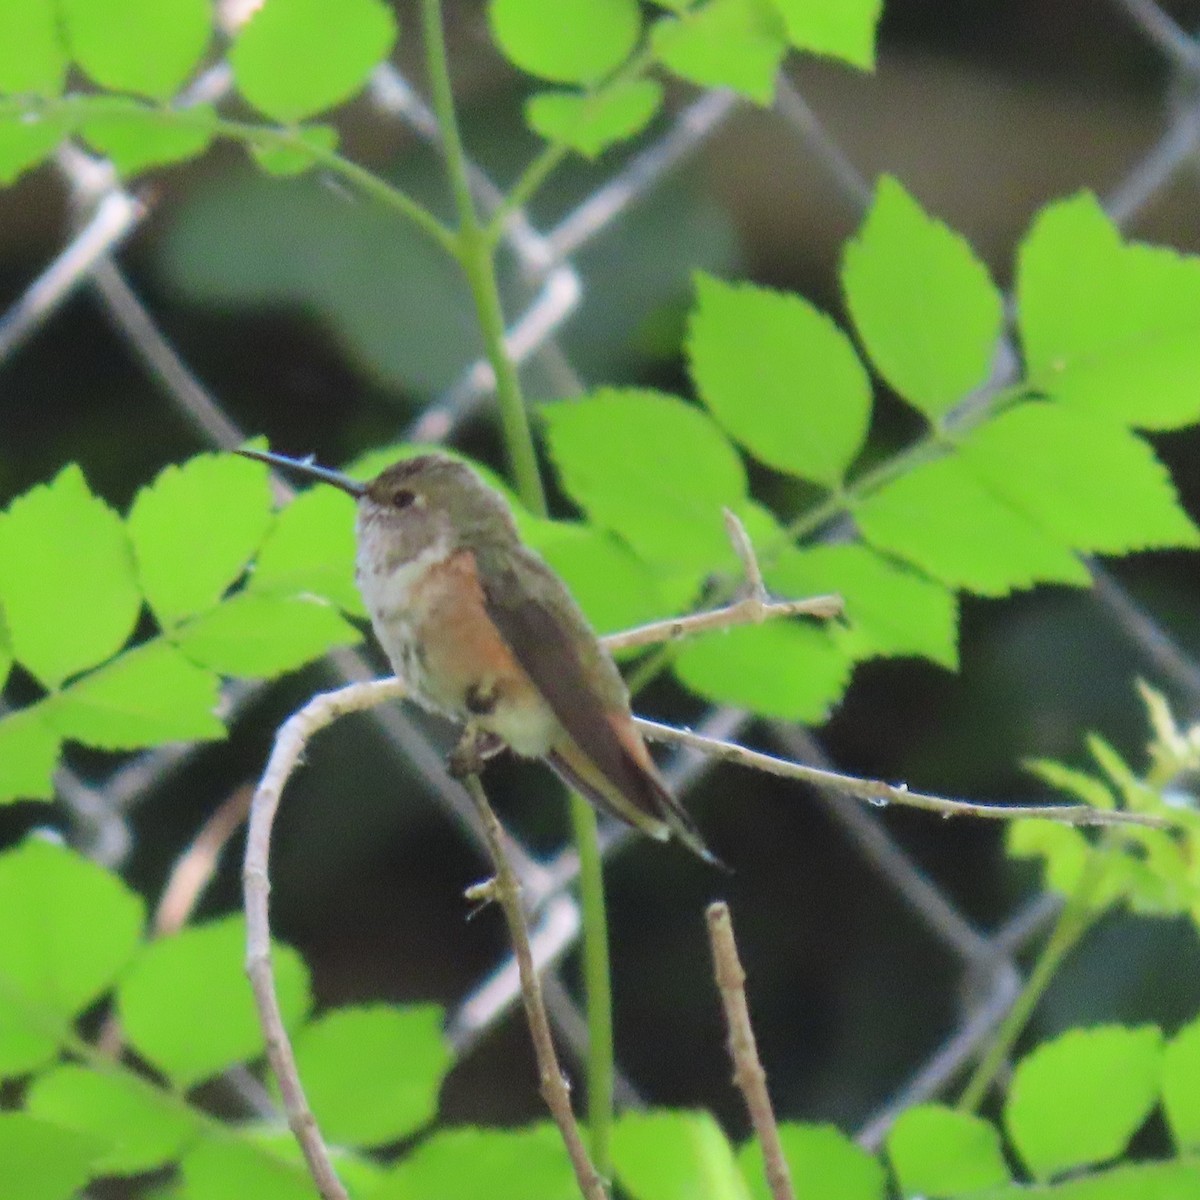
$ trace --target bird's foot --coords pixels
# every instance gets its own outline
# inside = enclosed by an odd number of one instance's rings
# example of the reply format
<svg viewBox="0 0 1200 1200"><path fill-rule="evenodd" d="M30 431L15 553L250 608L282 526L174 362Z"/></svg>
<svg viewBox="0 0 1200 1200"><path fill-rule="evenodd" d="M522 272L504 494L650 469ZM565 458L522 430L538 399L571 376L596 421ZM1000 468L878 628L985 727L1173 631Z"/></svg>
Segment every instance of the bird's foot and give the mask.
<svg viewBox="0 0 1200 1200"><path fill-rule="evenodd" d="M469 724L464 730L458 743L450 753L447 760L448 771L456 779L462 779L471 775L478 775L487 761L501 752L504 748L504 742L496 735Z"/></svg>

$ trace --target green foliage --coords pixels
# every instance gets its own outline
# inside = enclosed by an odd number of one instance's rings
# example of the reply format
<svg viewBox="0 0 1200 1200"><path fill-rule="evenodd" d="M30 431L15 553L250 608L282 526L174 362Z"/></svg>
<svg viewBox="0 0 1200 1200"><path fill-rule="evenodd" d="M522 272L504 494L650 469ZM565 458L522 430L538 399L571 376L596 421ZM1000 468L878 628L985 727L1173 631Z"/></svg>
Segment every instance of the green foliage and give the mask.
<svg viewBox="0 0 1200 1200"><path fill-rule="evenodd" d="M750 1200L747 1184L738 1168L734 1150L712 1116L705 1112L659 1111L626 1114L617 1121L613 1133L613 1158L619 1182L634 1200L689 1200L701 1196L709 1200Z"/></svg>
<svg viewBox="0 0 1200 1200"><path fill-rule="evenodd" d="M971 1114L959 1112L937 1105L922 1105L906 1110L898 1119L887 1137L887 1153L903 1195L950 1196L1008 1183L1011 1176L1003 1154L999 1132L988 1122Z"/></svg>
<svg viewBox="0 0 1200 1200"><path fill-rule="evenodd" d="M797 1194L820 1194L844 1200L882 1200L886 1193L885 1170L880 1162L858 1146L834 1126L783 1122L779 1128L781 1145ZM747 1183L751 1200L771 1200L763 1164L761 1147L755 1140L744 1144L737 1157Z"/></svg>
<svg viewBox="0 0 1200 1200"><path fill-rule="evenodd" d="M57 26L57 6L50 0L8 0L0 9L0 93L56 96L62 89L68 64L65 48L62 44Z"/></svg>
<svg viewBox="0 0 1200 1200"><path fill-rule="evenodd" d="M638 0L559 0L552 12L536 0L490 0L489 15L492 32L501 50L516 66L543 79L565 83L593 83L599 81L624 62L637 43L642 28Z"/></svg>
<svg viewBox="0 0 1200 1200"><path fill-rule="evenodd" d="M542 92L531 97L526 104L526 119L531 128L548 141L563 143L590 160L594 159L609 146L632 137L644 129L661 107L663 96L662 87L655 80L616 81L592 94L560 91Z"/></svg>

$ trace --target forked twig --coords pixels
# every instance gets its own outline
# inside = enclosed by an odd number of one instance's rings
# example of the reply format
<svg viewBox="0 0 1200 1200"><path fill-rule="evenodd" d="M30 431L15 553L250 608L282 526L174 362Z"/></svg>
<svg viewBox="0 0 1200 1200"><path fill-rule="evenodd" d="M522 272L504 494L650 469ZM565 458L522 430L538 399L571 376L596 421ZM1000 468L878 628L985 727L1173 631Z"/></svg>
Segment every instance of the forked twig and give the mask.
<svg viewBox="0 0 1200 1200"><path fill-rule="evenodd" d="M738 955L728 905L718 901L707 908L706 915L714 966L714 974L724 1010L728 1029L728 1045L734 1068L733 1081L743 1095L750 1118L762 1150L766 1177L773 1200L796 1200L789 1169L785 1158L773 1109L766 1086L766 1074L759 1058L744 987L746 976Z"/></svg>

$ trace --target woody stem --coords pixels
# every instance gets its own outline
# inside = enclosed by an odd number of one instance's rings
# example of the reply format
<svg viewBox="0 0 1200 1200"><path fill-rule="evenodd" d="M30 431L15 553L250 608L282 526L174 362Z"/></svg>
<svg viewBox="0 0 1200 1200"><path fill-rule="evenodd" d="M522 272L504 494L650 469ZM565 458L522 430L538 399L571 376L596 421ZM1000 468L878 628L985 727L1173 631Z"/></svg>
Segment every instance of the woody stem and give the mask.
<svg viewBox="0 0 1200 1200"><path fill-rule="evenodd" d="M458 126L447 59L440 0L421 0L425 53L434 107L441 132L444 157L458 215L457 254L473 297L486 355L493 369L504 441L520 500L531 512L545 517L547 505L526 405L516 367L506 345L504 319L497 280L494 244L481 225L469 188L466 159ZM570 798L572 824L579 858L583 969L588 1031L587 1098L592 1158L601 1177L611 1176L609 1144L613 1105L613 1054L612 999L608 951L608 924L596 819L592 808L574 793Z"/></svg>

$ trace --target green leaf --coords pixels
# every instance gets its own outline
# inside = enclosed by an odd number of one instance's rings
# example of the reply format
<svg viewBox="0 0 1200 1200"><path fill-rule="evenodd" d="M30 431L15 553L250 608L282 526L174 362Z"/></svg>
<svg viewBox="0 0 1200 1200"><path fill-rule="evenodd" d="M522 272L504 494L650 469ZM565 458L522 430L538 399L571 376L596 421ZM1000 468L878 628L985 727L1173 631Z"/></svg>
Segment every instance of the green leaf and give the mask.
<svg viewBox="0 0 1200 1200"><path fill-rule="evenodd" d="M633 137L644 129L660 108L663 96L662 87L655 80L621 80L592 95L569 92L545 92L534 95L526 102L525 114L528 125L547 141L564 144L589 159L595 159L609 146Z"/></svg>
<svg viewBox="0 0 1200 1200"><path fill-rule="evenodd" d="M112 90L137 93L161 100L171 97L192 74L206 52L211 35L212 8L208 0L62 0L60 5L65 34L74 59L95 83Z"/></svg>
<svg viewBox="0 0 1200 1200"><path fill-rule="evenodd" d="M835 58L867 70L874 69L876 28L883 8L883 0L772 0L784 21L789 42L798 49Z"/></svg>
<svg viewBox="0 0 1200 1200"><path fill-rule="evenodd" d="M124 644L134 627L141 604L128 542L120 518L90 491L79 467L71 464L49 484L37 486L14 501L0 521L0 596L16 658L44 685L53 689L69 676L105 660Z"/></svg>
<svg viewBox="0 0 1200 1200"><path fill-rule="evenodd" d="M173 637L187 658L227 675L268 679L308 663L336 646L353 644L361 639L360 632L341 617L335 608L318 598L305 596L287 597L243 593L178 629Z"/></svg>
<svg viewBox="0 0 1200 1200"><path fill-rule="evenodd" d="M843 596L845 618L827 625L835 639L856 662L878 656L920 655L952 670L958 667L958 606L953 591L880 555L860 543L785 549L765 575L772 592L787 599L835 592Z"/></svg>
<svg viewBox="0 0 1200 1200"><path fill-rule="evenodd" d="M1024 403L1010 409L971 433L960 448L960 460L981 482L987 490L1021 513L1054 540L1080 551L1113 554L1150 548L1200 545L1200 533L1180 506L1169 474L1145 442L1125 429L1054 403Z"/></svg>
<svg viewBox="0 0 1200 1200"><path fill-rule="evenodd" d="M715 570L734 562L723 524L722 507L736 507L746 496L746 478L741 460L714 422L702 411L674 397L648 390L602 389L583 399L544 406L540 411L546 423L548 446L564 488L596 524L620 534L647 563Z"/></svg>
<svg viewBox="0 0 1200 1200"><path fill-rule="evenodd" d="M860 233L846 245L841 273L847 304L857 330L878 371L899 394L934 421L988 378L1003 320L1003 302L986 269L963 238L927 215L896 179L885 175L878 183L873 204Z"/></svg>
<svg viewBox="0 0 1200 1200"><path fill-rule="evenodd" d="M1162 1103L1175 1145L1180 1154L1200 1152L1200 1017L1182 1028L1166 1047L1163 1062Z"/></svg>
<svg viewBox="0 0 1200 1200"><path fill-rule="evenodd" d="M180 1169L184 1182L183 1197L187 1200L313 1200L316 1194L311 1178L301 1164L272 1154L249 1141L233 1138L204 1139L185 1152L180 1161Z"/></svg>
<svg viewBox="0 0 1200 1200"><path fill-rule="evenodd" d="M131 1045L179 1086L189 1087L234 1065L258 1057L265 1049L250 986L243 969L245 954L245 925L242 916L232 916L186 929L149 945L125 974L117 991L120 1019ZM273 943L273 959L277 991L285 1026L294 1030L311 1005L307 970L299 954L289 947Z"/></svg>
<svg viewBox="0 0 1200 1200"><path fill-rule="evenodd" d="M800 297L746 284L730 284L700 273L697 277L697 303L690 320L688 346L691 373L703 401L726 430L761 460L779 470L835 487L862 446L870 419L871 391L869 378L846 335L825 315Z"/></svg>
<svg viewBox="0 0 1200 1200"><path fill-rule="evenodd" d="M87 1182L91 1174L90 1165L104 1146L94 1138L44 1122L24 1113L4 1112L0 1114L0 1195L22 1200L70 1200Z"/></svg>
<svg viewBox="0 0 1200 1200"><path fill-rule="evenodd" d="M853 661L824 628L792 621L773 621L700 635L684 644L673 662L676 675L689 689L710 701L747 709L758 715L815 724L822 723L849 683Z"/></svg>
<svg viewBox="0 0 1200 1200"><path fill-rule="evenodd" d="M386 1171L374 1160L341 1147L329 1145L330 1161L351 1198L374 1197ZM241 1126L243 1136L254 1145L281 1162L294 1165L299 1172L307 1174L303 1152L290 1130L275 1120L263 1124ZM190 1191L180 1200L194 1200ZM310 1190L309 1200L316 1200ZM223 1195L217 1200L226 1200Z"/></svg>
<svg viewBox="0 0 1200 1200"><path fill-rule="evenodd" d="M214 713L219 701L219 681L212 673L195 665L161 638L131 650L104 667L88 675L45 703L46 721L63 737L105 749L134 749L173 741L218 739L225 736L225 727Z"/></svg>
<svg viewBox="0 0 1200 1200"><path fill-rule="evenodd" d="M463 1128L440 1131L427 1138L390 1171L381 1185L370 1193L370 1200L443 1200L471 1197L485 1193L488 1200L576 1200L579 1194L572 1167L556 1127L543 1124L513 1130Z"/></svg>
<svg viewBox="0 0 1200 1200"><path fill-rule="evenodd" d="M121 176L130 177L149 168L171 164L197 157L207 149L215 136L216 114L212 106L196 106L188 109L185 119L167 110L155 111L132 109L120 104L109 109L100 105L95 115L86 116L80 126L80 133L93 149L111 160Z"/></svg>
<svg viewBox="0 0 1200 1200"><path fill-rule="evenodd" d="M355 542L355 502L349 495L331 487L320 487L302 492L278 513L253 565L246 590L253 594L293 596L309 594L324 598L355 615L366 616L366 611L354 581L356 547Z"/></svg>
<svg viewBox="0 0 1200 1200"><path fill-rule="evenodd" d="M744 1200L749 1200L749 1191L737 1167L732 1148L712 1116L706 1112L660 1111L623 1114L613 1126L612 1153L617 1179L634 1200Z"/></svg>
<svg viewBox="0 0 1200 1200"><path fill-rule="evenodd" d="M1014 858L1042 859L1045 886L1063 895L1072 895L1078 890L1090 851L1090 846L1085 836L1076 828L1046 820L1023 819L1009 822L1005 831L1007 852Z"/></svg>
<svg viewBox="0 0 1200 1200"><path fill-rule="evenodd" d="M651 45L659 61L676 75L703 87L728 87L764 107L773 101L776 74L786 53L785 26L772 0L709 0L679 18L663 18L653 27Z"/></svg>
<svg viewBox="0 0 1200 1200"><path fill-rule="evenodd" d="M784 1123L779 1126L780 1140L797 1195L823 1196L838 1200L884 1200L886 1189L885 1173L879 1162L833 1126ZM751 1200L772 1200L765 1174L761 1147L755 1139L744 1145L738 1155L739 1165L749 1185Z"/></svg>
<svg viewBox="0 0 1200 1200"><path fill-rule="evenodd" d="M2 690L15 660L13 656L10 637L2 608L0 608L0 690Z"/></svg>
<svg viewBox="0 0 1200 1200"><path fill-rule="evenodd" d="M1200 367L1200 259L1160 248L1122 242L1120 235L1092 194L1082 193L1043 210L1023 243L1019 255L1017 282L1021 333L1030 384L1090 413L1149 429L1168 429L1190 424L1200 418L1200 392L1194 384Z"/></svg>
<svg viewBox="0 0 1200 1200"><path fill-rule="evenodd" d="M31 94L50 97L60 95L65 80L68 63L57 20L57 6L54 0L6 0L0 7L0 94Z"/></svg>
<svg viewBox="0 0 1200 1200"><path fill-rule="evenodd" d="M336 1009L307 1024L295 1038L296 1063L311 1106L326 1137L342 1145L374 1146L392 1142L417 1131L436 1116L440 1085L452 1061L451 1051L442 1033L442 1009L430 1005L401 1008L378 1006Z"/></svg>
<svg viewBox="0 0 1200 1200"><path fill-rule="evenodd" d="M887 1137L888 1156L904 1195L946 1196L1000 1185L1010 1181L1011 1175L1003 1156L999 1132L988 1122L972 1114L937 1105L921 1105L909 1109L900 1115Z"/></svg>
<svg viewBox="0 0 1200 1200"><path fill-rule="evenodd" d="M1073 1168L1096 1164L1119 1156L1156 1104L1160 1082L1163 1037L1155 1026L1129 1028L1112 1025L1072 1030L1038 1048L1017 1065L1005 1105L1005 1122L1010 1138L1030 1172L1039 1179Z"/></svg>
<svg viewBox="0 0 1200 1200"><path fill-rule="evenodd" d="M0 957L0 1078L34 1069L54 1055L61 1031L109 988L138 946L144 917L143 902L114 875L64 847L33 836L0 856Z"/></svg>
<svg viewBox="0 0 1200 1200"><path fill-rule="evenodd" d="M39 165L52 153L67 134L70 124L65 115L38 117L28 124L21 115L10 114L0 119L0 185L10 185L26 171Z"/></svg>
<svg viewBox="0 0 1200 1200"><path fill-rule="evenodd" d="M948 586L966 588L978 594L998 596L1042 581L1087 586L1091 578L1076 556L1023 514L1001 501L956 457L948 456L914 469L859 502L853 512L865 539L877 548L905 560Z"/></svg>
<svg viewBox="0 0 1200 1200"><path fill-rule="evenodd" d="M93 1162L94 1173L106 1175L130 1175L148 1171L174 1160L185 1146L199 1134L201 1121L147 1082L131 1074L103 1074L71 1063L56 1068L34 1080L26 1098L26 1108L32 1115L65 1128L95 1135L99 1142L112 1147Z"/></svg>
<svg viewBox="0 0 1200 1200"><path fill-rule="evenodd" d="M251 143L250 148L256 163L269 174L285 177L301 174L313 167L317 161L312 151L335 151L339 143L338 131L333 126L322 124L311 124L290 131L300 145L283 145L276 142Z"/></svg>
<svg viewBox="0 0 1200 1200"><path fill-rule="evenodd" d="M46 722L44 706L36 706L12 714L0 720L0 804L13 800L50 800L54 797L53 776L60 754L60 738Z"/></svg>
<svg viewBox="0 0 1200 1200"><path fill-rule="evenodd" d="M372 70L390 55L398 34L396 19L388 5L378 0L338 0L335 13L325 0L266 0L240 31L228 55L237 87L249 103L267 116L284 123L300 121L348 100L361 90Z"/></svg>
<svg viewBox="0 0 1200 1200"><path fill-rule="evenodd" d="M1026 770L1051 787L1095 808L1102 809L1114 809L1117 805L1113 794L1102 781L1089 774L1074 769L1054 760L1044 759L1030 759L1022 764Z"/></svg>
<svg viewBox="0 0 1200 1200"><path fill-rule="evenodd" d="M550 8L539 0L491 0L488 11L493 37L505 56L519 68L540 78L567 83L597 83L627 59L639 40L642 19L636 0L559 0Z"/></svg>
<svg viewBox="0 0 1200 1200"><path fill-rule="evenodd" d="M178 466L168 466L136 496L128 517L128 527L135 554L140 583L152 611L163 628L170 628L182 619L210 609L240 575L272 524L270 493L265 465L230 454L201 454Z"/></svg>

